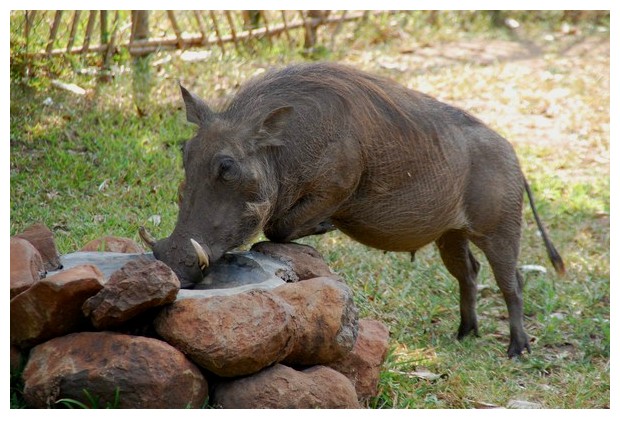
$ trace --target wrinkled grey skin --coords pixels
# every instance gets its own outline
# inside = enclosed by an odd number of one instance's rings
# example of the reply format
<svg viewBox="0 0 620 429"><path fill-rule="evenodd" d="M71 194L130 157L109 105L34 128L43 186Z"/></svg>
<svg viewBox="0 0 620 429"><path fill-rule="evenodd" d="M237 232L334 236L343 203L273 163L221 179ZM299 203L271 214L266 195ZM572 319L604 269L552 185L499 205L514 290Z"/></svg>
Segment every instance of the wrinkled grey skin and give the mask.
<svg viewBox="0 0 620 429"><path fill-rule="evenodd" d="M182 88L188 120L199 126L195 137L185 144L183 156L186 179L177 223L171 236L154 244L155 257L169 264L184 282L199 282L203 276L189 238L200 243L213 263L226 252L246 242L262 230L270 240L283 242L337 228L362 244L389 251L412 252L435 241L446 268L459 281L461 321L457 338L478 333L476 310L476 278L480 266L468 247L471 241L485 253L508 308L510 329L509 357L531 349L523 325L522 280L517 270L524 188L531 195L511 144L470 114L389 80L331 63L312 63L269 72L246 84L220 113L213 112L202 100ZM545 234L536 214L550 258L559 272L563 271L562 261Z"/></svg>

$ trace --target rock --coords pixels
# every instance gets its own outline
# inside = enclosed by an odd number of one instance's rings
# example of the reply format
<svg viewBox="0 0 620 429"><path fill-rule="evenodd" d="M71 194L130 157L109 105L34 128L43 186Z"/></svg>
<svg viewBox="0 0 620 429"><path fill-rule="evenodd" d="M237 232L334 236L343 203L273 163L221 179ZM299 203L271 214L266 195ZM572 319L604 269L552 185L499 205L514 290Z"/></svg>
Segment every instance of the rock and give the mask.
<svg viewBox="0 0 620 429"><path fill-rule="evenodd" d="M28 241L22 238L16 237L11 237L10 242L10 297L12 298L25 291L45 275L45 267L41 256L38 250Z"/></svg>
<svg viewBox="0 0 620 429"><path fill-rule="evenodd" d="M111 236L107 236L96 239L89 242L80 249L81 252L96 251L123 253L144 253L144 249L134 241L128 238Z"/></svg>
<svg viewBox="0 0 620 429"><path fill-rule="evenodd" d="M10 365L11 375L15 372L19 372L22 368L23 361L23 357L21 351L17 346L11 345L10 348Z"/></svg>
<svg viewBox="0 0 620 429"><path fill-rule="evenodd" d="M39 281L25 291L10 300L10 331L11 343L22 348L27 348L52 338L77 331L89 325L82 312L82 304L102 288L103 278L101 273L94 265L84 265L62 271Z"/></svg>
<svg viewBox="0 0 620 429"><path fill-rule="evenodd" d="M253 290L233 295L179 300L161 311L154 321L156 332L168 342L186 354L198 365L220 376L229 377L251 374L283 359L290 351L292 346L295 326L292 320L291 309L284 301L267 290Z"/></svg>
<svg viewBox="0 0 620 429"><path fill-rule="evenodd" d="M418 370L407 372L410 377L414 377L418 379L433 382L450 377L447 373L437 373L430 371L422 366Z"/></svg>
<svg viewBox="0 0 620 429"><path fill-rule="evenodd" d="M282 261L291 267L292 271L296 274L297 278L291 278L286 280L293 282L318 277L333 277L339 279L339 277L332 272L318 251L309 246L295 243L278 243L265 241L257 243L252 246L251 251L259 252Z"/></svg>
<svg viewBox="0 0 620 429"><path fill-rule="evenodd" d="M387 356L389 340L389 330L384 324L376 320L366 319L361 319L359 322L359 328L357 340L351 352L341 360L329 364L328 366L338 371L346 376L351 380L355 387L359 401L377 396L381 368Z"/></svg>
<svg viewBox="0 0 620 429"><path fill-rule="evenodd" d="M197 408L203 406L208 393L208 385L198 368L179 351L161 340L108 332L81 332L53 339L33 348L23 373L24 383L24 399L30 407L42 408L52 406L60 399L73 399L93 407L101 408L112 405L121 408ZM94 404L84 393L85 389L91 398L97 398L100 404ZM118 392L118 403L114 403L117 388Z"/></svg>
<svg viewBox="0 0 620 429"><path fill-rule="evenodd" d="M54 240L52 231L44 225L40 223L29 226L21 233L16 236L27 240L38 250L43 260L43 262L47 271L53 271L62 268L62 266L58 252Z"/></svg>
<svg viewBox="0 0 620 429"><path fill-rule="evenodd" d="M523 400L509 400L507 406L508 409L541 409L544 407L539 403L531 402Z"/></svg>
<svg viewBox="0 0 620 429"><path fill-rule="evenodd" d="M137 253L131 254L127 253L105 252L75 252L61 256L61 260L65 269L87 264L94 265L103 273L105 282L107 282L112 275L127 263L133 260L149 260L156 261L152 253L142 254L144 253Z"/></svg>
<svg viewBox="0 0 620 429"><path fill-rule="evenodd" d="M285 283L284 278L289 278L296 275L286 264L276 259L257 252L242 251L228 252L220 259L211 265L207 276L199 283L189 289L190 295L195 291L202 290L201 294L208 296L210 290L217 289L215 295L219 295L224 288L231 289L230 294L238 293L238 288L242 286L247 289L257 288L270 289ZM107 281L112 274L121 268L128 262L134 260L156 260L151 252L147 253L88 252L76 252L60 256L65 269L78 265L89 264L96 265L102 272Z"/></svg>
<svg viewBox="0 0 620 429"><path fill-rule="evenodd" d="M291 352L286 356L285 363L293 365L311 365L324 364L344 358L352 349L356 341L358 326L357 309L353 301L352 291L344 284L328 277L320 277L293 283L289 283L274 289L273 293L279 296L294 308L294 320L296 327L296 333Z"/></svg>
<svg viewBox="0 0 620 429"><path fill-rule="evenodd" d="M86 90L85 90L77 85L72 83L67 83L57 80L52 80L51 82L52 86L68 91L76 95L82 95L86 94Z"/></svg>
<svg viewBox="0 0 620 429"><path fill-rule="evenodd" d="M225 381L217 385L213 392L213 400L216 405L229 409L245 409L249 408L264 409L275 409L290 408L294 409L321 408L325 409L342 408L360 408L354 388L350 381L345 376L330 368L323 366L315 366L300 372L282 364L277 364L254 375L230 381Z"/></svg>
<svg viewBox="0 0 620 429"><path fill-rule="evenodd" d="M94 326L100 330L118 327L127 321L145 312L146 310L174 302L180 287L180 283L174 272L163 262L144 259L130 261L119 270L114 273L98 293L86 300L82 308L85 316L89 317Z"/></svg>
<svg viewBox="0 0 620 429"><path fill-rule="evenodd" d="M258 252L237 251L224 254L221 258L210 265L207 273L202 281L192 287L191 291L206 290L215 290L218 295L223 293L222 289L231 289L230 294L239 293L240 288L248 290L256 288L271 289L285 283L284 278L290 278L297 275L285 263Z"/></svg>
<svg viewBox="0 0 620 429"><path fill-rule="evenodd" d="M466 403L470 404L473 408L478 409L504 409L504 407L500 407L499 405L487 402L474 400L466 399L465 398Z"/></svg>

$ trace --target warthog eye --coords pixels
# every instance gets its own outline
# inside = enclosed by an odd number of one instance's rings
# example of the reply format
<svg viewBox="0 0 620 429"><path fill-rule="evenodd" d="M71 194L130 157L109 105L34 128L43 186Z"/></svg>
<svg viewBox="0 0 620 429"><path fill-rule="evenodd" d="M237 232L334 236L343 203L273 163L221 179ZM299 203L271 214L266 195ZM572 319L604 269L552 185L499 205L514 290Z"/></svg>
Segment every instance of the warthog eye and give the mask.
<svg viewBox="0 0 620 429"><path fill-rule="evenodd" d="M229 157L225 157L220 159L218 168L219 168L218 176L222 179L226 181L234 180L238 177L239 173L239 167L237 163L233 158Z"/></svg>

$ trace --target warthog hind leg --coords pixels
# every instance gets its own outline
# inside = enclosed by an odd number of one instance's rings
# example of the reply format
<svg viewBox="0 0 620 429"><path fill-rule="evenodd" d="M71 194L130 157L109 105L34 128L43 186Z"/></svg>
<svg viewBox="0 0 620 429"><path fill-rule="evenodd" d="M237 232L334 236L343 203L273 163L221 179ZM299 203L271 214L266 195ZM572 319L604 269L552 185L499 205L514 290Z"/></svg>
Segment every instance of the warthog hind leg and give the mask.
<svg viewBox="0 0 620 429"><path fill-rule="evenodd" d="M529 338L524 329L523 322L524 317L523 306L523 280L517 269L517 260L519 252L520 233L519 224L507 225L503 228L499 228L495 233L475 240L475 244L482 249L486 256L492 269L496 281L503 295L509 313L510 343L508 349L508 357L520 356L524 350L531 352Z"/></svg>

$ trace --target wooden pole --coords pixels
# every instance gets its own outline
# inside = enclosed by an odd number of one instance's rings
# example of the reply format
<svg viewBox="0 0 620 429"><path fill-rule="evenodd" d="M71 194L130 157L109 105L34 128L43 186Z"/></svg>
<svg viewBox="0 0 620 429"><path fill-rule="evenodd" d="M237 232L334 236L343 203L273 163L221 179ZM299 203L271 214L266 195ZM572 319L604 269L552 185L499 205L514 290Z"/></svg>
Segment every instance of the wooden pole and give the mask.
<svg viewBox="0 0 620 429"><path fill-rule="evenodd" d="M201 15L199 11L194 11L194 15L196 19L198 26L200 32L203 39L206 39L207 35L206 34L206 28L203 20Z"/></svg>
<svg viewBox="0 0 620 429"><path fill-rule="evenodd" d="M115 45L116 41L116 37L118 29L119 12L118 9L115 13L112 30L105 52L104 57L103 67L106 68L108 67Z"/></svg>
<svg viewBox="0 0 620 429"><path fill-rule="evenodd" d="M80 16L81 12L80 10L76 10L74 13L68 41L66 51L69 52L72 47L74 43Z"/></svg>
<svg viewBox="0 0 620 429"><path fill-rule="evenodd" d="M337 25L336 26L332 34L330 43L332 50L335 43L335 39L336 35L340 32L342 28L348 11L344 10L342 13Z"/></svg>
<svg viewBox="0 0 620 429"><path fill-rule="evenodd" d="M261 9L260 14L260 15L263 21L265 30L265 34L267 37L269 44L272 45L272 36L270 33L269 22L266 15L266 11L262 10Z"/></svg>
<svg viewBox="0 0 620 429"><path fill-rule="evenodd" d="M308 38L308 36L310 32L310 27L308 22L307 22L305 14L303 10L298 11L300 15L305 29L304 44L304 48L307 48Z"/></svg>
<svg viewBox="0 0 620 429"><path fill-rule="evenodd" d="M306 30L304 46L306 48L312 48L316 44L317 40L317 29L323 22L329 12L330 11L314 10L309 10L306 17L310 19L305 19L306 26ZM303 11L299 11L302 13L303 18Z"/></svg>
<svg viewBox="0 0 620 429"><path fill-rule="evenodd" d="M102 10L101 12L100 10L100 41L101 45L106 45L108 42L108 14L106 10Z"/></svg>
<svg viewBox="0 0 620 429"><path fill-rule="evenodd" d="M145 40L149 38L149 10L133 10L131 16L133 25L132 28L132 32L131 36L132 40Z"/></svg>
<svg viewBox="0 0 620 429"><path fill-rule="evenodd" d="M129 51L132 56L132 73L133 77L132 82L133 98L136 109L139 116L145 116L149 114L150 100L150 96L153 84L152 73L151 60L149 52L136 52L131 48L135 42L148 41L149 37L149 11L145 10L133 10L131 14L132 24L132 29L130 47Z"/></svg>
<svg viewBox="0 0 620 429"><path fill-rule="evenodd" d="M96 11L90 11L86 29L85 34L84 41L83 45L81 49L81 53L84 54L88 52L89 48L96 17ZM70 51L72 50L67 50Z"/></svg>
<svg viewBox="0 0 620 429"><path fill-rule="evenodd" d="M32 10L34 11L26 11L25 14L25 25L24 30L25 48L25 52L28 52L29 39L31 30L33 25L36 14L36 11Z"/></svg>
<svg viewBox="0 0 620 429"><path fill-rule="evenodd" d="M290 45L292 42L291 36L290 36L287 22L286 11L282 9L281 14L283 22L283 30Z"/></svg>
<svg viewBox="0 0 620 429"><path fill-rule="evenodd" d="M139 41L148 40L149 36L149 10L132 10L131 12L132 28L130 38L130 48L135 41Z"/></svg>
<svg viewBox="0 0 620 429"><path fill-rule="evenodd" d="M168 10L167 13L169 19L177 40L177 47L180 49L184 48L183 47L183 40L182 33L180 29L173 10Z"/></svg>
<svg viewBox="0 0 620 429"><path fill-rule="evenodd" d="M215 31L219 46L222 51L222 53L225 53L224 43L223 42L221 34L219 28L216 16L212 9L211 11L210 9L209 14L214 26L214 31Z"/></svg>
<svg viewBox="0 0 620 429"><path fill-rule="evenodd" d="M62 15L62 11L60 10L55 12L54 20L51 28L48 42L46 50L47 53L50 53L52 51L54 42L56 38L57 32L60 25Z"/></svg>
<svg viewBox="0 0 620 429"><path fill-rule="evenodd" d="M234 22L231 15L229 10L225 10L225 15L230 27L232 39L235 45L235 49L239 49L236 32Z"/></svg>

